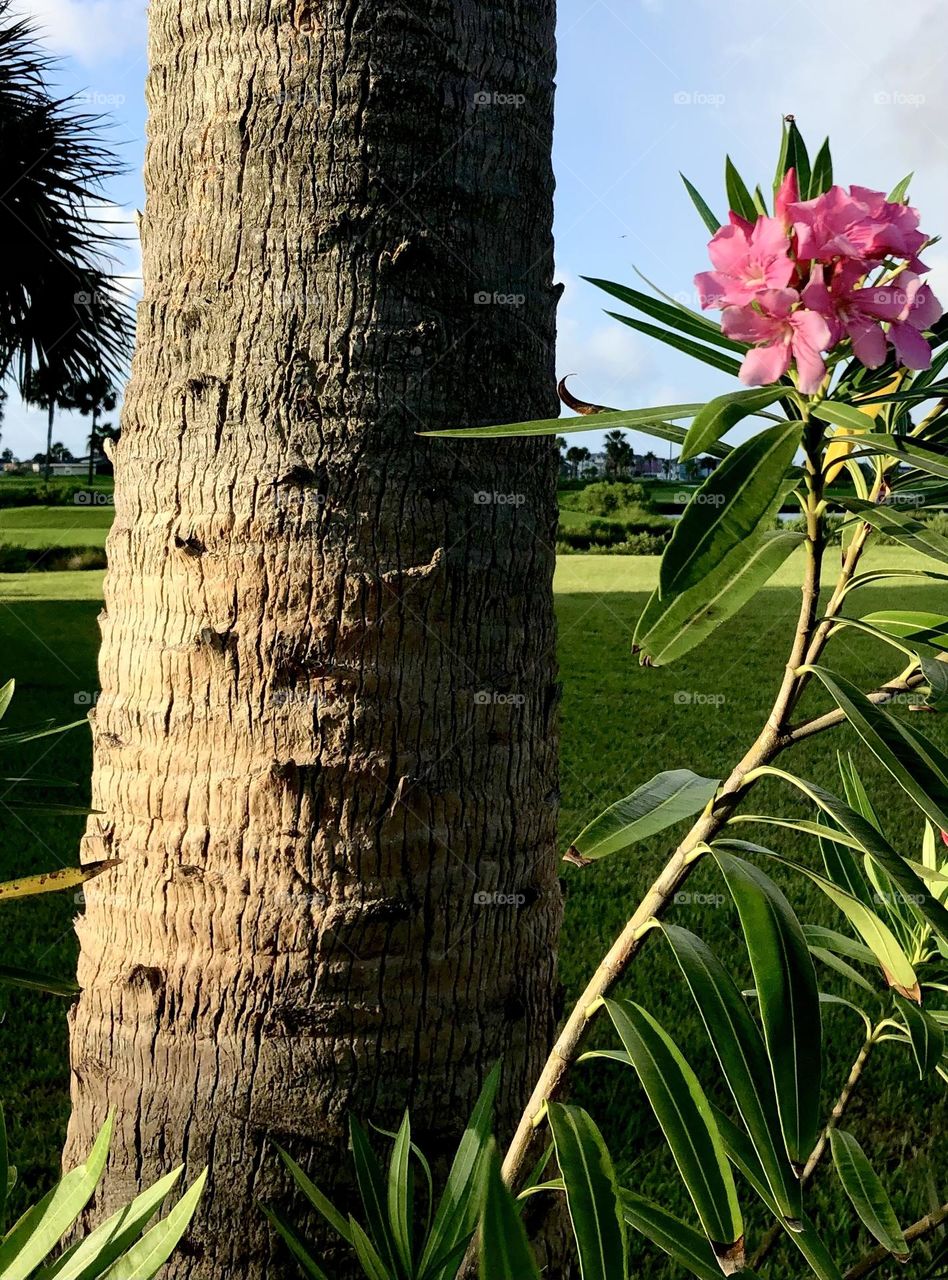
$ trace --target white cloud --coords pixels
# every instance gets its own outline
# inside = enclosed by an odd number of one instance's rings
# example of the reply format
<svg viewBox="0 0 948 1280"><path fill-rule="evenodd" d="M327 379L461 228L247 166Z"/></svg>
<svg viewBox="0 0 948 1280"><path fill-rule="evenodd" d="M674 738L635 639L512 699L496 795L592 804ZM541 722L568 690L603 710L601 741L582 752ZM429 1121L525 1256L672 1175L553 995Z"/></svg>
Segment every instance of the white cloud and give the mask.
<svg viewBox="0 0 948 1280"><path fill-rule="evenodd" d="M144 55L146 28L146 6L143 0L17 0L17 12L36 18L42 39L55 53L76 58L86 66L91 67L139 54ZM104 108L120 104L104 103ZM108 90L102 90L104 96L109 97Z"/></svg>

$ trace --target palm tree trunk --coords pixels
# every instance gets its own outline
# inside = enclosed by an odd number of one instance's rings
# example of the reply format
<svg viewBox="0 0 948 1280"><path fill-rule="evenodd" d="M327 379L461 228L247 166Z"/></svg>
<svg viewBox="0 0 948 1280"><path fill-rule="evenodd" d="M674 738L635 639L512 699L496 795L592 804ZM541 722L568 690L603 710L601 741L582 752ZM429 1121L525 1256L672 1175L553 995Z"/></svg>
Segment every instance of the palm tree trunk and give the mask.
<svg viewBox="0 0 948 1280"><path fill-rule="evenodd" d="M51 399L48 404L47 409L47 444L44 471L44 480L48 486L51 476L51 464L52 460L51 456L53 435L55 416L55 401Z"/></svg>
<svg viewBox="0 0 948 1280"><path fill-rule="evenodd" d="M167 1271L172 1277L273 1277L271 1238L253 1202L282 1193L269 1138L287 1145L328 1188L345 1178L347 1111L388 1124L410 1103L423 1144L442 1156L453 1146L487 1069L504 1055L500 1132L515 1120L550 1042L560 897L554 850L557 799L555 641L551 591L557 458L551 441L472 445L418 438L421 430L554 415L551 160L553 2L462 0L414 9L400 0L360 8L344 0L152 0L144 279L136 355L116 456L116 519L109 543L93 800L83 859L119 858L122 865L93 884L79 925L81 998L70 1019L74 1109L66 1157L82 1153L112 1106L119 1124L100 1211L183 1158L191 1175L210 1161L213 1179L189 1248Z"/></svg>

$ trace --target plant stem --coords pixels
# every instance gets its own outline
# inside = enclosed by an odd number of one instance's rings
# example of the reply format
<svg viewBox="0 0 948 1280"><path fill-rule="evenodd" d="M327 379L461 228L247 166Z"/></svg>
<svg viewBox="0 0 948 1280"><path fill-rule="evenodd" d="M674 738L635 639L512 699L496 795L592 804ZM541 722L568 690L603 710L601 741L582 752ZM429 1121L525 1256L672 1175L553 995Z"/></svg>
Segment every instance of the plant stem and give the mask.
<svg viewBox="0 0 948 1280"><path fill-rule="evenodd" d="M559 1095L584 1042L602 1000L619 981L638 952L653 919L663 914L699 859L705 846L722 830L749 787L744 777L761 766L769 763L783 750L788 716L794 704L801 679L797 672L810 651L818 614L822 561L825 542L822 520L823 505L820 442L822 429L807 423L804 429L807 491L806 511L807 523L806 560L799 617L785 673L770 714L755 743L725 781L708 809L702 814L656 878L587 985L558 1036L532 1094L505 1157L503 1172L507 1184L515 1190L529 1160L535 1128L540 1122L545 1104ZM859 558L857 553L849 567L850 577ZM843 599L839 584L833 600Z"/></svg>
<svg viewBox="0 0 948 1280"><path fill-rule="evenodd" d="M834 1106L826 1125L809 1156L800 1177L801 1186L805 1186L812 1177L829 1144L831 1131L838 1126L857 1088L880 1029L876 1027L864 1042L852 1066L850 1073ZM776 1222L768 1230L763 1237L749 1264L751 1270L756 1270L769 1254L785 1230L782 1223Z"/></svg>
<svg viewBox="0 0 948 1280"><path fill-rule="evenodd" d="M909 1226L903 1233L907 1243L911 1244L933 1231L948 1220L948 1202ZM862 1280L887 1261L891 1260L893 1255L881 1245L867 1255L845 1273L844 1280Z"/></svg>

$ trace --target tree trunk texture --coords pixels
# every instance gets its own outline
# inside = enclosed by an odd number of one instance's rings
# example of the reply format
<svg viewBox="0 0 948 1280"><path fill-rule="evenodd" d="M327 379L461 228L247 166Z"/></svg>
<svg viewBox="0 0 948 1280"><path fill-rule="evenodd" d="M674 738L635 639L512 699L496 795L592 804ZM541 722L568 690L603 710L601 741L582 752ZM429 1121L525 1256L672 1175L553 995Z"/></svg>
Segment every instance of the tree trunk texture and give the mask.
<svg viewBox="0 0 948 1280"><path fill-rule="evenodd" d="M95 1218L183 1159L190 1179L208 1162L212 1181L188 1242L167 1269L174 1278L295 1276L254 1202L287 1195L270 1139L286 1145L324 1188L346 1194L348 1113L389 1126L410 1105L421 1144L443 1159L452 1150L490 1065L505 1060L498 1129L507 1135L551 1041L561 895L556 872L557 704L552 593L556 455L552 443L420 440L418 431L554 415L551 172L554 0L322 0L151 0L143 304L116 462L116 510L102 620L101 693L94 715L95 775L84 861L122 860L89 887L79 923L81 997L71 1016L73 1114L65 1159L81 1159L111 1107L117 1110L117 1136Z"/></svg>

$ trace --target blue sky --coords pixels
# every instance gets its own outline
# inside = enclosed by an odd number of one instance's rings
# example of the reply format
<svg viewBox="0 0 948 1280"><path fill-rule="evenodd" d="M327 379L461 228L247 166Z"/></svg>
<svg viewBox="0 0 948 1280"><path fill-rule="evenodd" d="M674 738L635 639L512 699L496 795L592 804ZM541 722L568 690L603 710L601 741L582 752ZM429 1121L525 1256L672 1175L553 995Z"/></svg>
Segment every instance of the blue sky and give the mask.
<svg viewBox="0 0 948 1280"><path fill-rule="evenodd" d="M706 268L706 234L679 181L679 168L700 188L716 211L723 211L723 157L728 151L748 179L766 184L773 173L781 114L793 111L812 146L831 133L838 181L888 189L910 169L918 173L911 192L928 234L948 233L948 10L942 0L823 0L560 0L555 166L557 177L557 271L567 288L560 306L559 373L576 372L571 386L581 397L621 408L703 398L729 385L729 379L627 329L601 313L609 300L579 278L587 274L634 284L634 266L670 293L692 301L694 273ZM84 94L91 109L111 114L114 140L131 172L111 186L106 217L122 219L129 239L124 270L134 277L139 268L133 215L144 199L140 175L144 148L145 6L137 0L16 0L19 11L36 15L51 49L63 57L58 88ZM43 447L45 416L10 400L2 440L24 457ZM936 290L948 305L948 247L928 252ZM76 451L82 450L88 426L64 414L57 435ZM576 439L594 448L600 436L595 432ZM633 438L638 449L653 447L644 437Z"/></svg>

